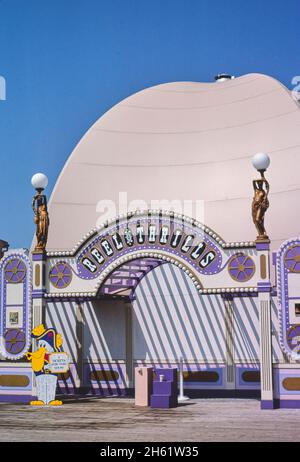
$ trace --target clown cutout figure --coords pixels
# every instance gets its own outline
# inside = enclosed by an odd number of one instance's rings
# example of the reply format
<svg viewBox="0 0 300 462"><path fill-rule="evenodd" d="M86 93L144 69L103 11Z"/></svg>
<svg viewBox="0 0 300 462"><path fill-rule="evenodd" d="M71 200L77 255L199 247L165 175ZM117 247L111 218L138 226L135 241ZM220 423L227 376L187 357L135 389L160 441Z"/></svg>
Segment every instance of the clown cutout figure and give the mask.
<svg viewBox="0 0 300 462"><path fill-rule="evenodd" d="M64 404L60 401L55 399L57 383L57 374L67 372L69 365L69 361L68 354L61 351L62 341L61 335L56 332L54 328L45 329L44 325L42 324L33 329L31 337L37 341L37 351L26 353L27 359L31 361L33 371L36 377L37 395L37 400L30 403L32 405L45 405L58 406Z"/></svg>

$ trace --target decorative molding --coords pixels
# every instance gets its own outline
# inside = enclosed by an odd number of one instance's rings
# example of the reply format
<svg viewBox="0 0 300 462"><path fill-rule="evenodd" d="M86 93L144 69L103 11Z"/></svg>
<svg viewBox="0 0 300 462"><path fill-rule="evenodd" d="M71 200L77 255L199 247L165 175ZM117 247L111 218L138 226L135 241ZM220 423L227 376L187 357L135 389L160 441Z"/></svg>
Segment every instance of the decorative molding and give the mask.
<svg viewBox="0 0 300 462"><path fill-rule="evenodd" d="M284 242L280 247L277 253L276 262L277 286L278 301L279 305L278 316L280 329L280 341L281 347L285 355L291 360L300 361L300 353L292 351L288 343L287 337L291 327L297 325L291 322L289 314L289 305L288 282L288 275L291 274L296 275L298 274L286 266L285 256L288 251L299 246L300 250L300 238L293 238ZM296 347L300 346L300 342L294 346ZM299 290L299 300L300 298L300 288ZM300 274L299 276L299 284L300 282ZM300 325L300 318L299 323Z"/></svg>
<svg viewBox="0 0 300 462"><path fill-rule="evenodd" d="M133 218L140 218L143 216L148 218L155 217L170 219L171 218L178 219L187 224L191 225L205 233L216 242L215 243L224 249L247 248L256 248L256 244L255 241L229 242L224 241L219 235L210 228L190 217L169 211L149 209L145 211L141 210L120 215L113 219L101 224L98 228L93 228L85 235L82 238L71 250L52 250L47 252L47 257L72 257L76 256L86 242L106 230L111 226L118 224L119 225Z"/></svg>
<svg viewBox="0 0 300 462"><path fill-rule="evenodd" d="M2 344L0 346L2 355L7 359L16 360L22 358L31 346L31 327L32 305L32 268L30 259L26 250L23 249L18 251L9 251L1 261L0 264L0 336ZM14 354L6 350L5 343L5 336L9 328L6 322L6 315L8 307L6 300L7 300L7 287L10 283L5 279L5 269L7 262L14 259L22 261L26 268L26 273L24 277L18 284L22 284L23 288L23 303L20 305L16 305L16 309L18 308L22 310L22 327L18 328L25 336L25 343L23 348L18 353ZM18 283L14 283L15 286Z"/></svg>

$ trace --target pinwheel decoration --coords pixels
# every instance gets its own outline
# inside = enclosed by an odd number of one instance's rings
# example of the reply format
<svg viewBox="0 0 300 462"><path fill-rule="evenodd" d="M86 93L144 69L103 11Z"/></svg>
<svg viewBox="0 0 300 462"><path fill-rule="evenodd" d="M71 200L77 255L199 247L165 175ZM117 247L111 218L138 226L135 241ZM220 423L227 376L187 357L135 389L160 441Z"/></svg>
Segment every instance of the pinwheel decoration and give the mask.
<svg viewBox="0 0 300 462"><path fill-rule="evenodd" d="M228 266L228 270L231 277L236 281L241 282L245 282L252 278L255 272L255 263L250 256L240 253L239 254L233 255L229 261Z"/></svg>
<svg viewBox="0 0 300 462"><path fill-rule="evenodd" d="M19 329L13 328L7 330L4 336L5 342L5 348L8 353L13 354L17 354L21 352L25 345L26 341L25 335L23 331Z"/></svg>
<svg viewBox="0 0 300 462"><path fill-rule="evenodd" d="M26 274L26 267L23 261L19 259L15 258L9 260L5 266L4 271L5 278L6 282L11 283L18 283L22 282Z"/></svg>
<svg viewBox="0 0 300 462"><path fill-rule="evenodd" d="M51 283L57 288L62 289L68 286L70 283L72 279L72 271L70 267L67 263L63 262L58 262L51 270L49 276Z"/></svg>
<svg viewBox="0 0 300 462"><path fill-rule="evenodd" d="M287 250L284 256L284 262L287 269L291 272L295 273L299 273L300 271L300 245L294 245Z"/></svg>

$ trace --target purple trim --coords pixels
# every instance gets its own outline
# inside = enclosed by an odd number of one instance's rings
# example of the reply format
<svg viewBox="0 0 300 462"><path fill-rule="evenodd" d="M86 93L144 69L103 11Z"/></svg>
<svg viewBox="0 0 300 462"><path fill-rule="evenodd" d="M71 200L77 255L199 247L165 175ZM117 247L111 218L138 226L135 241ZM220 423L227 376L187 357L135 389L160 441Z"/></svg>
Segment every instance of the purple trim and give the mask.
<svg viewBox="0 0 300 462"><path fill-rule="evenodd" d="M287 369L281 368L279 369L275 368L274 371L275 396L280 399L281 397L283 398L287 396L295 398L300 398L300 390L289 390L284 387L284 383L285 379L300 379L300 372L299 368L297 369ZM295 334L300 330L297 327ZM292 341L293 337L291 337L290 342Z"/></svg>
<svg viewBox="0 0 300 462"><path fill-rule="evenodd" d="M33 290L32 293L32 299L35 299L44 298L44 296L46 292L46 290Z"/></svg>
<svg viewBox="0 0 300 462"><path fill-rule="evenodd" d="M276 252L272 252L272 263L275 267L276 266L276 262L277 254Z"/></svg>
<svg viewBox="0 0 300 462"><path fill-rule="evenodd" d="M247 293L239 292L234 292L232 293L233 297L242 298L251 298L256 297L258 296L258 292L257 291L255 292L245 292Z"/></svg>
<svg viewBox="0 0 300 462"><path fill-rule="evenodd" d="M270 249L270 242L261 242L257 241L256 244L256 249L259 250L265 250L265 251Z"/></svg>
<svg viewBox="0 0 300 462"><path fill-rule="evenodd" d="M7 402L24 403L28 403L31 401L36 399L36 397L31 395L1 395L0 393L0 402Z"/></svg>
<svg viewBox="0 0 300 462"><path fill-rule="evenodd" d="M242 375L246 372L259 372L260 370L259 364L256 365L252 365L252 367L246 366L237 365L235 369L236 384L236 388L237 390L241 389L246 390L260 390L261 387L260 380L255 382L249 381L245 381Z"/></svg>
<svg viewBox="0 0 300 462"><path fill-rule="evenodd" d="M261 409L264 410L271 410L275 409L274 401L272 400L261 400Z"/></svg>
<svg viewBox="0 0 300 462"><path fill-rule="evenodd" d="M300 409L300 400L291 400L278 399L276 402L278 408L293 409Z"/></svg>
<svg viewBox="0 0 300 462"><path fill-rule="evenodd" d="M36 253L38 252L32 252L32 261L45 261L46 259L46 253L42 252Z"/></svg>
<svg viewBox="0 0 300 462"><path fill-rule="evenodd" d="M265 292L271 292L272 288L272 287L270 282L258 282L257 284L258 292L262 293Z"/></svg>
<svg viewBox="0 0 300 462"><path fill-rule="evenodd" d="M262 293L271 292L271 288L263 287L259 288L258 289L258 293Z"/></svg>

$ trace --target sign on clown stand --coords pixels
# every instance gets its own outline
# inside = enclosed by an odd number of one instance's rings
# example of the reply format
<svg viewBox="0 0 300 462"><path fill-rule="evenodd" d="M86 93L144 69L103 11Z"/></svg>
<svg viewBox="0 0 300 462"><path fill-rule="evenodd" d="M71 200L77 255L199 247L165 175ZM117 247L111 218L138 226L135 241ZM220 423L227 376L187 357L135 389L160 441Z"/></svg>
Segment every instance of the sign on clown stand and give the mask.
<svg viewBox="0 0 300 462"><path fill-rule="evenodd" d="M57 374L68 372L69 366L69 357L68 353L61 351L62 343L62 336L53 328L46 329L43 324L33 328L31 336L37 343L37 347L36 351L26 353L27 360L31 361L32 369L36 378L37 396L37 400L31 401L30 405L41 406L45 405L58 406L63 405L62 401L55 399L57 383Z"/></svg>

